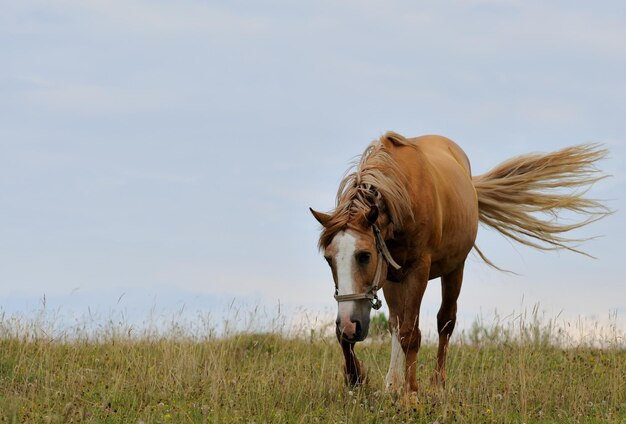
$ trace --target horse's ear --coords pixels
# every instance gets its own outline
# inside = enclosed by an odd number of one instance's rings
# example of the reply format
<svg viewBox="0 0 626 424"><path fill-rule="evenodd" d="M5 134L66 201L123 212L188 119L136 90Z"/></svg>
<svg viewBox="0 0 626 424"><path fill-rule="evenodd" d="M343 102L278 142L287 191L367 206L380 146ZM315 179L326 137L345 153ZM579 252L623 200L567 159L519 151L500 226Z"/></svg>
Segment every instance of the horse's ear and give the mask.
<svg viewBox="0 0 626 424"><path fill-rule="evenodd" d="M316 211L311 208L309 208L312 214L315 218L321 225L325 227L327 222L331 219L331 215Z"/></svg>
<svg viewBox="0 0 626 424"><path fill-rule="evenodd" d="M369 212L366 214L366 218L370 225L374 225L379 215L379 210L377 206L373 204L370 208Z"/></svg>

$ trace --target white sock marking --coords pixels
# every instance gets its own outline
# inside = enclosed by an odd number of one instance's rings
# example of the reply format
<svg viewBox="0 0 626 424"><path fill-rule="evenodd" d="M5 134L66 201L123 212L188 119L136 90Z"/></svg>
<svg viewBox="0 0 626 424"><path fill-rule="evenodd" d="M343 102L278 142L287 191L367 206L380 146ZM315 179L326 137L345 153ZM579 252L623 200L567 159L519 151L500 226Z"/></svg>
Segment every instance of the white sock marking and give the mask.
<svg viewBox="0 0 626 424"><path fill-rule="evenodd" d="M388 372L385 379L385 386L387 391L399 390L403 387L405 374L405 355L400 344L396 328L393 329L391 338L392 344L390 363Z"/></svg>

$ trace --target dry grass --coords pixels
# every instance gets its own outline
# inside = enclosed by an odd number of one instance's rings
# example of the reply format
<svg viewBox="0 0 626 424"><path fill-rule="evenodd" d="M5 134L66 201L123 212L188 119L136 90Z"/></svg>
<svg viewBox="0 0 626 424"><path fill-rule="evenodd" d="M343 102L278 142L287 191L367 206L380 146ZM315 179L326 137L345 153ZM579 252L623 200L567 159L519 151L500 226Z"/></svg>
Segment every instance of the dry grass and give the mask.
<svg viewBox="0 0 626 424"><path fill-rule="evenodd" d="M550 328L535 322L488 328L477 324L469 334L457 336L449 353L447 389L440 391L427 385L435 359L435 347L427 345L420 352L419 381L424 383L414 408L402 407L395 397L381 390L390 354L387 336L381 335L356 349L368 368L370 380L366 386L352 391L343 386L340 349L333 339L311 334L306 337L286 337L276 333L234 333L227 336L192 336L179 329L161 334L135 335L111 324L88 336L79 331L52 340L38 324L4 318L0 323L0 414L2 422L122 422L126 423L193 422L255 422L259 423L334 422L626 422L626 356L623 335L616 334L601 348L589 346L559 347L548 342L558 336L549 334Z"/></svg>

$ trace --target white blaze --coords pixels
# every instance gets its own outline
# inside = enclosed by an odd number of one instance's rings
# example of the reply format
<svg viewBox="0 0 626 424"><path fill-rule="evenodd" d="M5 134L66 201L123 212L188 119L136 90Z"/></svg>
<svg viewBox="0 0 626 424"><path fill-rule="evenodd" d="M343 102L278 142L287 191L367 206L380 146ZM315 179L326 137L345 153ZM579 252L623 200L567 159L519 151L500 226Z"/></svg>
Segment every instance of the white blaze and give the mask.
<svg viewBox="0 0 626 424"><path fill-rule="evenodd" d="M356 249L356 245L357 239L351 234L347 232L340 232L332 241L336 248L337 253L335 258L338 290L339 295L355 294L355 283L353 277L353 260ZM339 315L342 319L350 317L353 307L353 302L339 302Z"/></svg>

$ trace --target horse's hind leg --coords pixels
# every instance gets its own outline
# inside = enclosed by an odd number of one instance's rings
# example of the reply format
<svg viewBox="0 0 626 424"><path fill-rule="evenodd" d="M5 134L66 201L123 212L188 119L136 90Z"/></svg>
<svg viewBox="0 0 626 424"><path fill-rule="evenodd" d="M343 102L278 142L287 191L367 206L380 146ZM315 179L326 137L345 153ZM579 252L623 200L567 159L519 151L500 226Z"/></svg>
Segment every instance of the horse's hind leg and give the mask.
<svg viewBox="0 0 626 424"><path fill-rule="evenodd" d="M457 269L441 278L442 288L442 301L441 306L437 315L437 325L439 337L439 341L435 373L433 377L433 383L444 387L446 378L445 365L449 340L454 329L456 321L457 305L457 301L460 291L462 283L464 264L461 264Z"/></svg>

